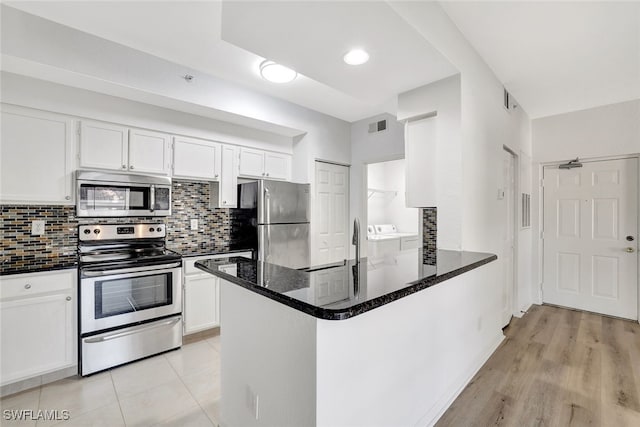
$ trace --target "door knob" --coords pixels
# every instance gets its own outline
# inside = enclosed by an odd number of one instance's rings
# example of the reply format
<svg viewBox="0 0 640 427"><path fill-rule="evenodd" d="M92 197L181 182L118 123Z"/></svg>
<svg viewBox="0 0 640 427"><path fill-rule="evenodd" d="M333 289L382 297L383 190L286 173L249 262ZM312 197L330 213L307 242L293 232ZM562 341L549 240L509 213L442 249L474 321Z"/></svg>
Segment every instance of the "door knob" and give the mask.
<svg viewBox="0 0 640 427"><path fill-rule="evenodd" d="M634 248L630 247L626 247L628 248L625 248L625 252L629 253L633 253L634 252Z"/></svg>
<svg viewBox="0 0 640 427"><path fill-rule="evenodd" d="M633 241L634 239L634 237L630 235L628 235L627 237L626 235L626 240L629 241Z"/></svg>

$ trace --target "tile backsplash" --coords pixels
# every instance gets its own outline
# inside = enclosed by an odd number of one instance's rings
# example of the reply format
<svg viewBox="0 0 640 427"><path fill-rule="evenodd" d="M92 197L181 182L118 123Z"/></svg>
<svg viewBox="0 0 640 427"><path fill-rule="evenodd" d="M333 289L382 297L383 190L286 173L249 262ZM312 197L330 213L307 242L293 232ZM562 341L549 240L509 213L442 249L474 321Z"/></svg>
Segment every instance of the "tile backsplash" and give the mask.
<svg viewBox="0 0 640 427"><path fill-rule="evenodd" d="M118 218L76 218L74 206L0 205L0 256L2 261L0 273L7 274L16 272L33 271L69 266L75 264L77 247L77 228L79 224L99 223L123 223L136 222L165 223L167 227L167 245L176 251L199 249L225 250L230 248L232 230L237 228L237 222L242 221L243 210L235 209L213 209L209 207L210 187L208 183L177 180L172 181L172 216L163 218L154 217ZM45 220L45 234L41 236L31 236L31 224L32 220ZM198 219L198 230L190 230L190 219Z"/></svg>
<svg viewBox="0 0 640 427"><path fill-rule="evenodd" d="M432 207L430 208L424 208L422 213L423 217L423 263L436 266L437 250L437 208Z"/></svg>

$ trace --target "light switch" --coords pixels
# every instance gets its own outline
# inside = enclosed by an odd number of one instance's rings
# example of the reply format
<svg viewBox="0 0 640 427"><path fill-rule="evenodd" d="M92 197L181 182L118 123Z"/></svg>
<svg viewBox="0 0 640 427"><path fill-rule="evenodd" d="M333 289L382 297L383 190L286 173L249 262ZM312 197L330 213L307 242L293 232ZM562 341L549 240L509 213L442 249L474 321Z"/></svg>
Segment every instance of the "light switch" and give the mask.
<svg viewBox="0 0 640 427"><path fill-rule="evenodd" d="M45 221L43 220L33 220L32 223L31 231L31 235L37 236L45 234Z"/></svg>
<svg viewBox="0 0 640 427"><path fill-rule="evenodd" d="M191 219L190 222L190 229L193 231L197 231L198 229L198 219Z"/></svg>

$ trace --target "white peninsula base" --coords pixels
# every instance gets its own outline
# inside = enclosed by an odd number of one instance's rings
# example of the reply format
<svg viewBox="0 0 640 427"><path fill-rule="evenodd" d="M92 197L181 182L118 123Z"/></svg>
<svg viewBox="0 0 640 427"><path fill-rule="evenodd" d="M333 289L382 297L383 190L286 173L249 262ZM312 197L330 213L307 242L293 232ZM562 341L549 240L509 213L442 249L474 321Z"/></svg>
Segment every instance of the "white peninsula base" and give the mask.
<svg viewBox="0 0 640 427"><path fill-rule="evenodd" d="M431 287L345 320L327 320L319 319L229 282L221 280L221 425L226 427L239 426L293 426L426 426L434 424L501 342L503 338L500 321L501 297L496 263L489 263Z"/></svg>

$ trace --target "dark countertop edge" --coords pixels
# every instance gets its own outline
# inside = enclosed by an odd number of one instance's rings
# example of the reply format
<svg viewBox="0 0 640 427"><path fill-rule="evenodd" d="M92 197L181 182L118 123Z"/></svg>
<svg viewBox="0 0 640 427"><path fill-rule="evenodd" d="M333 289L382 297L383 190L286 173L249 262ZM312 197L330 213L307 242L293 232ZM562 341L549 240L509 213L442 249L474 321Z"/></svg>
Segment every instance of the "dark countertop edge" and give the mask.
<svg viewBox="0 0 640 427"><path fill-rule="evenodd" d="M215 255L236 254L234 253L252 252L254 249L236 249L218 250L214 250L200 249L195 251L187 250L181 250L177 248L167 247L167 249L178 254L184 258L193 257L211 256Z"/></svg>
<svg viewBox="0 0 640 427"><path fill-rule="evenodd" d="M74 263L59 265L51 267L43 267L39 268L37 267L24 268L16 270L10 270L6 271L4 270L0 271L0 276L6 276L22 274L35 273L50 272L71 269L75 269L79 267L76 261Z"/></svg>
<svg viewBox="0 0 640 427"><path fill-rule="evenodd" d="M214 271L210 270L196 262L195 267L254 292L262 295L317 318L325 320L345 320L387 304L460 275L496 260L498 255L488 253L485 258L442 274L429 276L410 283L404 288L348 308L338 309L320 308L290 297L281 293L272 291L268 288L259 286L218 270Z"/></svg>

